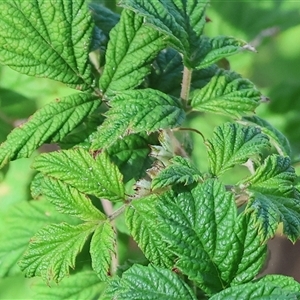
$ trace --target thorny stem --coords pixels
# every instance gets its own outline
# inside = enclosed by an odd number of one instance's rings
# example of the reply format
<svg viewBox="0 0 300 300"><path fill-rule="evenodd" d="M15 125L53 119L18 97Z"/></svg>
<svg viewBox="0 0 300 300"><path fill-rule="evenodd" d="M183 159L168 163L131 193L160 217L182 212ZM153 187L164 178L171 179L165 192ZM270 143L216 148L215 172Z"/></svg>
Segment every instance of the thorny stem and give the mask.
<svg viewBox="0 0 300 300"><path fill-rule="evenodd" d="M117 217L123 213L126 207L127 206L123 205L121 207L117 209L108 216L111 221L112 221L117 218Z"/></svg>
<svg viewBox="0 0 300 300"><path fill-rule="evenodd" d="M181 92L180 96L183 101L185 108L187 108L187 103L189 99L189 95L191 82L192 76L192 70L187 68L188 67L184 66L182 84L181 88Z"/></svg>

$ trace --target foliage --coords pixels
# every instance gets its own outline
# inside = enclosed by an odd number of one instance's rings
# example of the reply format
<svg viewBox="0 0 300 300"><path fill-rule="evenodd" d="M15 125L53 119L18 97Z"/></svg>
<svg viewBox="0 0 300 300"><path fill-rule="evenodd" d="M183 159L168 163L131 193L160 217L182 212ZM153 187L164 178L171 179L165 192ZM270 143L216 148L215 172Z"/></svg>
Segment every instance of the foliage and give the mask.
<svg viewBox="0 0 300 300"><path fill-rule="evenodd" d="M300 299L300 285L291 278L278 275L256 278L265 263L267 252L266 242L274 236L280 224L285 235L294 243L300 236L300 194L297 188L298 177L293 166L293 154L287 138L267 121L255 115L257 107L268 100L251 81L226 67L227 57L242 52L256 50L243 40L223 35L211 37L205 34L208 0L171 0L157 1L121 0L120 15L97 2L87 3L83 0L53 2L13 0L0 2L0 63L26 75L47 78L59 82L60 98L37 109L29 106L28 113L33 115L16 128L6 127L0 148L0 161L4 178L10 173L4 167L26 159L33 160L31 165L35 173L26 172L31 182L30 197L9 204L0 210L0 276L5 279L22 273L27 277L41 277L41 281L33 285L36 299L269 299ZM207 117L219 116L221 121L211 132L204 130ZM36 150L45 143L56 144L59 150L39 154ZM8 98L19 96L15 90L6 88L0 93ZM238 167L245 169L236 178L229 175ZM202 138L201 145L191 145L196 134ZM135 254L132 240L141 249ZM21 103L31 101L23 96ZM198 161L206 161L204 168Z"/></svg>

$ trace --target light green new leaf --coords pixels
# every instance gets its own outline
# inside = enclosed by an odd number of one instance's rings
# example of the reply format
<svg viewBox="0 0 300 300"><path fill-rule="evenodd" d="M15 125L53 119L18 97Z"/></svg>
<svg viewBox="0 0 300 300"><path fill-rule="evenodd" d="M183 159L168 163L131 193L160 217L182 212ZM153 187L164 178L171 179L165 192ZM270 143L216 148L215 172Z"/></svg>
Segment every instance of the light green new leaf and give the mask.
<svg viewBox="0 0 300 300"><path fill-rule="evenodd" d="M88 151L81 148L76 149L66 150L43 154L38 156L33 163L33 167L46 175L60 180L76 188L80 192L94 195L98 197L108 199L112 201L122 201L124 197L124 186L122 181L123 177L116 166L111 162L108 155L104 152L101 153L94 158Z"/></svg>
<svg viewBox="0 0 300 300"><path fill-rule="evenodd" d="M253 300L255 299L260 300L277 300L281 299L290 300L300 299L300 285L295 280L291 278L286 276L276 275L268 275L258 280L258 281L235 286L228 288L213 296L208 299L213 300L230 300L234 299Z"/></svg>
<svg viewBox="0 0 300 300"><path fill-rule="evenodd" d="M151 165L152 159L149 157L150 149L149 145L153 142L154 139L146 135L147 134L134 134L130 135L118 140L109 147L107 151L111 159L119 168L124 177L124 182L127 182L133 178L137 180L144 176L146 171Z"/></svg>
<svg viewBox="0 0 300 300"><path fill-rule="evenodd" d="M74 223L74 220L68 216L58 213L55 209L53 205L43 200L36 201L22 202L9 209L0 219L0 277L2 277L20 272L20 269L17 263L25 251L32 236L40 229L46 225L66 221Z"/></svg>
<svg viewBox="0 0 300 300"><path fill-rule="evenodd" d="M249 80L242 78L239 74L229 71L219 69L209 82L209 83L199 90L195 90L192 94L191 106L196 110L207 112L212 112L225 115L228 115L232 117L238 117L245 114L251 114L259 104L259 102L263 99L261 94Z"/></svg>
<svg viewBox="0 0 300 300"><path fill-rule="evenodd" d="M0 62L7 65L20 72L31 76L46 77L63 82L76 89L85 90L91 87L93 79L89 62L88 56L90 40L93 27L92 21L85 0L75 0L71 1L67 0L58 1L10 0L10 1L0 1Z"/></svg>
<svg viewBox="0 0 300 300"><path fill-rule="evenodd" d="M256 50L244 41L231 37L223 36L219 36L212 38L205 36L201 36L199 43L199 49L197 52L197 64L196 69L200 69L205 68L215 63L223 58L230 56L242 51L249 50L254 51Z"/></svg>
<svg viewBox="0 0 300 300"><path fill-rule="evenodd" d="M73 129L82 122L84 118L95 110L101 103L100 99L90 94L78 93L66 97L53 103L51 103L39 110L24 124L16 128L8 135L7 139L0 147L0 167L12 160L24 157L29 157L33 152L36 149L44 143L52 141L55 142L59 141L69 133Z"/></svg>
<svg viewBox="0 0 300 300"><path fill-rule="evenodd" d="M64 223L59 224L52 224L38 231L35 236L31 238L29 246L22 259L19 263L21 270L24 271L27 277L40 276L46 281L48 282L52 280L59 281L65 276L69 275L69 268L75 268L75 259L94 230L94 224L90 223L79 224L75 226Z"/></svg>
<svg viewBox="0 0 300 300"><path fill-rule="evenodd" d="M39 300L71 300L94 299L98 299L99 295L103 292L104 288L104 284L100 282L99 277L92 271L84 271L71 275L65 279L57 285L56 284L51 286L45 285L45 282L41 282L32 286L32 288L35 293L34 299Z"/></svg>
<svg viewBox="0 0 300 300"><path fill-rule="evenodd" d="M261 166L256 169L254 174L242 181L243 185L250 188L253 191L257 191L263 194L267 194L281 196L294 196L294 189L295 191L294 183L297 176L296 176L294 168L291 166L291 162L290 158L272 154L266 158Z"/></svg>
<svg viewBox="0 0 300 300"><path fill-rule="evenodd" d="M142 90L137 90L125 91L117 95L110 103L111 107L106 114L106 119L103 124L99 127L98 132L94 134L91 149L107 148L114 142L121 137L133 133L145 132L149 133L157 131L160 129L167 129L177 127L182 124L185 118L185 113L181 106L179 100L175 98L158 91L150 89L146 89Z"/></svg>
<svg viewBox="0 0 300 300"><path fill-rule="evenodd" d="M91 240L90 251L92 262L92 267L99 277L101 281L105 281L110 273L110 267L113 255L115 255L115 248L116 238L114 230L112 226L109 222L104 222L99 224L96 229L93 235Z"/></svg>
<svg viewBox="0 0 300 300"><path fill-rule="evenodd" d="M158 299L163 300L195 300L197 299L193 292L188 285L173 272L169 270L150 265L148 266L135 265L123 273L122 277L111 281L107 291L115 300L154 300Z"/></svg>
<svg viewBox="0 0 300 300"><path fill-rule="evenodd" d="M66 184L59 180L56 180L50 177L44 177L41 183L42 185L42 194L52 203L56 206L57 210L63 213L73 216L77 217L84 221L96 221L105 220L106 216L101 212L92 204L90 199L85 195L81 193L75 188L71 186Z"/></svg>
<svg viewBox="0 0 300 300"><path fill-rule="evenodd" d="M209 295L220 291L231 284L246 282L253 279L263 265L266 251L266 246L262 244L255 228L248 215L242 214L237 217L237 211L233 195L226 190L217 180L209 180L193 188L177 186L174 190L161 194L158 206L161 233L169 245L172 252L178 256L175 266L192 280Z"/></svg>
<svg viewBox="0 0 300 300"><path fill-rule="evenodd" d="M153 264L165 267L172 267L174 264L175 256L169 251L166 243L162 241L160 234L158 223L158 216L156 212L156 208L157 196L151 194L150 196L140 199L131 202L131 205L126 209L125 220L128 227L133 238L141 249L148 260Z"/></svg>
<svg viewBox="0 0 300 300"><path fill-rule="evenodd" d="M245 163L250 158L255 158L260 155L260 151L270 146L268 138L265 134L262 134L259 128L250 126L245 127L235 123L227 123L216 128L212 139L206 141L207 152L209 160L211 172L215 175L218 176L235 165Z"/></svg>
<svg viewBox="0 0 300 300"><path fill-rule="evenodd" d="M207 0L189 0L185 1L179 0L152 1L132 0L123 0L119 3L125 8L130 9L146 18L146 23L160 32L168 36L173 47L184 55L185 64L189 67L197 63L193 62L197 57L197 52L200 48L200 40L206 20L205 19L205 12L208 2Z"/></svg>
<svg viewBox="0 0 300 300"><path fill-rule="evenodd" d="M291 156L291 151L292 153L291 147L287 138L279 131L269 123L265 120L260 118L257 116L248 116L243 118L241 122L242 123L251 124L255 124L259 126L263 132L269 136L271 140L271 142L275 147L280 155L285 156Z"/></svg>
<svg viewBox="0 0 300 300"><path fill-rule="evenodd" d="M136 15L132 12L125 10L122 13L121 19L117 26L112 29L106 53L106 63L103 74L100 80L100 89L105 93L111 94L115 92L131 89L139 85L150 71L151 63L161 49L162 50L166 46L163 35L152 28L146 27L142 17Z"/></svg>
<svg viewBox="0 0 300 300"><path fill-rule="evenodd" d="M202 179L201 174L197 168L193 166L191 162L187 159L179 156L175 156L170 162L171 164L161 171L153 180L151 184L152 189L156 189L180 183L187 185L191 184Z"/></svg>

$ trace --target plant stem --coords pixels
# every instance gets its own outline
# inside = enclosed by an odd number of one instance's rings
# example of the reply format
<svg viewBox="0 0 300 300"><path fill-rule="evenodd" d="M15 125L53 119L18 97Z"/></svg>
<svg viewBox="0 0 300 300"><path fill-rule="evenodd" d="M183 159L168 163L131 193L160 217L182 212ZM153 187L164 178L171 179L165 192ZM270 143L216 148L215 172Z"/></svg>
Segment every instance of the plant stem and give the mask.
<svg viewBox="0 0 300 300"><path fill-rule="evenodd" d="M185 107L187 107L187 104L189 96L191 82L192 76L192 69L189 69L185 66L184 65L183 76L181 89L181 93L180 96L184 103L185 103Z"/></svg>

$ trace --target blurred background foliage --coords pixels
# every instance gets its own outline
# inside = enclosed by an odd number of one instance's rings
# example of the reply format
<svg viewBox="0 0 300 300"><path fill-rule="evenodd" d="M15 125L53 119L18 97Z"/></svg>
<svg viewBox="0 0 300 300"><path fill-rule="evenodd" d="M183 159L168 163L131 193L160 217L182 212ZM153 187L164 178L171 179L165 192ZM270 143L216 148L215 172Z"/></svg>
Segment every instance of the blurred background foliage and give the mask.
<svg viewBox="0 0 300 300"><path fill-rule="evenodd" d="M212 0L207 15L211 21L207 24L205 32L208 36L227 35L246 40L257 49L258 53L245 52L229 58L230 68L252 81L263 94L270 98L270 102L262 104L256 112L260 117L264 118L288 137L292 147L294 164L300 176L298 162L300 158L300 34L300 1L276 0L261 1L257 0L240 0L236 1L224 0L216 1ZM59 83L41 78L35 78L20 74L2 65L0 71L0 142L4 141L8 133L16 126L24 121L37 109L49 102L72 93L70 89ZM0 231L6 229L1 224L2 217L12 204L29 199L29 184L33 175L30 169L32 159L23 159L13 162L7 167L0 171ZM24 279L22 274L13 274L10 278L0 279L0 299L32 299L31 285L38 279ZM211 115L204 115L202 119L193 118L190 125L202 131L208 137L215 126L224 121L223 117ZM201 167L205 166L206 157L202 158L204 149L201 137L193 135L195 149L193 155L196 162ZM120 256L126 254L128 241L124 235L124 242L120 249ZM110 8L114 8L114 1L104 1L98 0L97 3L106 3Z"/></svg>

